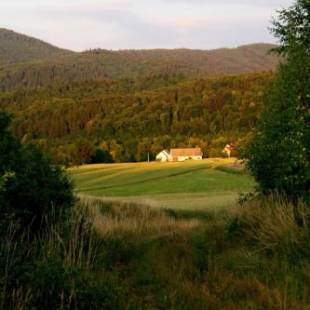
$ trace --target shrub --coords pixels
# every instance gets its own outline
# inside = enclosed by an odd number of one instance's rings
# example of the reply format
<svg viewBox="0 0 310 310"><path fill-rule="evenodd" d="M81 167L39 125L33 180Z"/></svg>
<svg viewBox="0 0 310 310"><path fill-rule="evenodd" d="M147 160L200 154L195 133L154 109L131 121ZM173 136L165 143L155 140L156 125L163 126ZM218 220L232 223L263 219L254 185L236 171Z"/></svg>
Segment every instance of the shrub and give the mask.
<svg viewBox="0 0 310 310"><path fill-rule="evenodd" d="M92 157L91 159L91 163L113 163L113 159L110 153L106 150L100 149L96 149L95 153Z"/></svg>
<svg viewBox="0 0 310 310"><path fill-rule="evenodd" d="M33 232L39 230L43 221L47 219L52 212L55 219L61 214L65 214L65 209L71 206L73 202L72 186L68 178L60 168L51 165L49 159L45 157L39 149L32 145L25 146L20 144L17 140L12 137L7 128L9 124L9 118L0 112L0 121L2 132L2 139L0 139L0 170L0 211L3 216L1 220L3 226L5 226L13 219L22 229L30 227ZM6 155L8 151L11 157L9 162L6 159Z"/></svg>
<svg viewBox="0 0 310 310"><path fill-rule="evenodd" d="M71 156L72 158L73 164L79 165L83 164L87 164L91 163L92 159L95 155L95 151L96 151L94 146L91 142L86 139L81 139L76 142L73 147Z"/></svg>

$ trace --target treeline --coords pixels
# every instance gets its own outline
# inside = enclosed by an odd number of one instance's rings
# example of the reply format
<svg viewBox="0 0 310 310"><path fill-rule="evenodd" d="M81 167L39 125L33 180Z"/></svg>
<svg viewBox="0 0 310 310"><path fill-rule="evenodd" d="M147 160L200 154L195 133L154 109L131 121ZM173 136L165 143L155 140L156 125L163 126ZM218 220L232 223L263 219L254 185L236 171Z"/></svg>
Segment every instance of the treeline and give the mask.
<svg viewBox="0 0 310 310"><path fill-rule="evenodd" d="M159 76L134 82L126 79L118 82L104 81L74 83L34 90L21 90L13 92L2 93L0 97L0 107L12 113L15 117L13 128L15 134L25 142L35 142L50 154L55 163L69 165L97 162L145 161L149 155L152 160L161 149L173 147L193 147L198 146L203 149L205 156L221 156L223 146L230 141L242 146L259 118L266 89L274 79L274 73L258 73L231 77L226 77L177 82L182 78L175 76Z"/></svg>

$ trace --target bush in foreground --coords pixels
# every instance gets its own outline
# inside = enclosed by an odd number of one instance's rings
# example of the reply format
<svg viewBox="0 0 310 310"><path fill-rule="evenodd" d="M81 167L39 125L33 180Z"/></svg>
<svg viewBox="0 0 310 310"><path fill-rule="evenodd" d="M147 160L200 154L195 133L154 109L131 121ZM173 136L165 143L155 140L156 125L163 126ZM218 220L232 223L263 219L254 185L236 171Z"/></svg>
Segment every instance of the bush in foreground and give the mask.
<svg viewBox="0 0 310 310"><path fill-rule="evenodd" d="M30 228L33 233L39 230L44 221L48 220L51 214L56 218L61 214L64 214L66 209L72 206L73 200L72 186L69 180L61 169L51 165L49 159L45 157L39 149L34 146L28 145L23 145L16 139L11 134L8 128L10 123L10 118L4 113L0 113L0 211L2 216L0 222L0 228L5 229L9 223L13 223L22 229L26 229Z"/></svg>

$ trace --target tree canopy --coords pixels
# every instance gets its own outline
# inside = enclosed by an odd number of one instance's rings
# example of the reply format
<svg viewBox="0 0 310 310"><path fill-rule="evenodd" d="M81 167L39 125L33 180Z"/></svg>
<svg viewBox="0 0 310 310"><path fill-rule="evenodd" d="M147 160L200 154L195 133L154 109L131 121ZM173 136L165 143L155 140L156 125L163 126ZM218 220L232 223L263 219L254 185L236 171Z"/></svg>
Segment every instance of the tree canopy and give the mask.
<svg viewBox="0 0 310 310"><path fill-rule="evenodd" d="M276 191L281 193L294 200L304 197L309 199L310 183L310 94L310 65L309 50L310 30L309 26L310 14L310 1L298 0L295 5L286 10L280 11L278 20L274 22L273 32L280 40L282 45L279 50L286 57L286 61L280 67L275 83L266 99L264 111L256 133L253 138L246 152L246 156L249 160L249 167L259 183L261 190L265 193Z"/></svg>

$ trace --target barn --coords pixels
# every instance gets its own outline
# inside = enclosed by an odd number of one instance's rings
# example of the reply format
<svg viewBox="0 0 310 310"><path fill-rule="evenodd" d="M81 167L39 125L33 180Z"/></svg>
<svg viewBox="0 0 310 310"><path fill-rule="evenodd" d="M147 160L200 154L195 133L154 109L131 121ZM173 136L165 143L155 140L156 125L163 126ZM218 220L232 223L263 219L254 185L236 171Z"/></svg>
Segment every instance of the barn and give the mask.
<svg viewBox="0 0 310 310"><path fill-rule="evenodd" d="M172 161L177 161L194 160L202 160L203 156L203 154L200 148L176 148L170 150L170 155L172 159Z"/></svg>

